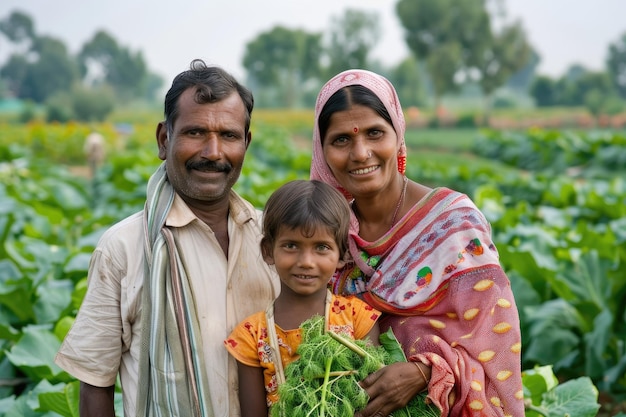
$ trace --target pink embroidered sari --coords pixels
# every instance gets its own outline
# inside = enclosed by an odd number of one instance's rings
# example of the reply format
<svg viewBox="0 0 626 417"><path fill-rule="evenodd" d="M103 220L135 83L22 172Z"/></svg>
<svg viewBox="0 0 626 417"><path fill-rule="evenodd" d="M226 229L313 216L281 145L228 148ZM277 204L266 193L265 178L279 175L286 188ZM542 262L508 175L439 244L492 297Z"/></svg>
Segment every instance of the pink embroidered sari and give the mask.
<svg viewBox="0 0 626 417"><path fill-rule="evenodd" d="M439 188L432 191L417 204L389 231L374 243L360 239L358 221L353 214L349 244L353 261L337 273L331 282L334 293L347 295L356 294L384 313L380 322L382 333L391 327L410 360L423 362L433 368L428 390L429 398L441 409L444 416L524 416L521 376L521 340L518 314L510 283L499 263L497 251L491 239L490 225L468 197L446 188ZM362 84L377 94L391 115L399 140L404 140L404 121L394 88L378 75L363 70L350 70L337 76L327 84L318 97L316 117L332 93L347 85ZM341 189L324 160L316 121L311 178L324 180Z"/></svg>

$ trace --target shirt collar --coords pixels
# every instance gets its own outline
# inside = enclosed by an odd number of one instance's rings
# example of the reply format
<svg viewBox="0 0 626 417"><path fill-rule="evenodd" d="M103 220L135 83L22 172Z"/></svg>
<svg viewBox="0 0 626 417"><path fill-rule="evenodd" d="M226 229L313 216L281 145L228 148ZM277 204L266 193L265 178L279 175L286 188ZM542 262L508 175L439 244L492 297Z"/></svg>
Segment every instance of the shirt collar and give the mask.
<svg viewBox="0 0 626 417"><path fill-rule="evenodd" d="M186 226L195 220L199 220L182 198L176 192L171 209L167 216L165 224L171 227L182 227ZM237 224L241 225L254 218L253 213L254 209L251 204L246 201L233 190L231 190L229 196L229 218Z"/></svg>

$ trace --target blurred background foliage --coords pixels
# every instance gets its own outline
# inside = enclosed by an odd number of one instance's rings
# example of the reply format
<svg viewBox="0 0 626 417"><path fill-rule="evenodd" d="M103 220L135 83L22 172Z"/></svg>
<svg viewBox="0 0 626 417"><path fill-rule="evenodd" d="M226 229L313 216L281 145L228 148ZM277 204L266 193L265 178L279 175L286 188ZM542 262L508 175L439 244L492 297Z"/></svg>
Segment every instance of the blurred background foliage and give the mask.
<svg viewBox="0 0 626 417"><path fill-rule="evenodd" d="M325 32L310 32L278 25L260 33L246 44L242 64L246 74L244 82L255 92L257 107L288 109L311 108L321 85L334 74L349 68L365 68L384 74L396 87L404 107L411 110L411 122L421 126L452 126L463 127L513 125L524 123L520 118L533 109L576 109L575 113L545 120L531 120L536 124L591 126L625 126L624 101L626 97L626 32L606 46L605 69L592 71L575 62L559 77L546 76L535 71L542 60L529 41L522 21L509 19L504 0L468 0L460 3L452 0L398 0L395 5L396 14L402 27L409 55L397 65L390 66L371 56L383 30L375 13L348 8L340 15L332 16ZM128 107L150 110L159 109L163 93L170 81L159 77L147 64L141 51L129 48L104 30L98 30L75 53L71 53L63 40L39 33L36 24L28 14L17 10L0 18L0 34L8 47L6 60L0 64L0 116L11 121L104 121Z"/></svg>

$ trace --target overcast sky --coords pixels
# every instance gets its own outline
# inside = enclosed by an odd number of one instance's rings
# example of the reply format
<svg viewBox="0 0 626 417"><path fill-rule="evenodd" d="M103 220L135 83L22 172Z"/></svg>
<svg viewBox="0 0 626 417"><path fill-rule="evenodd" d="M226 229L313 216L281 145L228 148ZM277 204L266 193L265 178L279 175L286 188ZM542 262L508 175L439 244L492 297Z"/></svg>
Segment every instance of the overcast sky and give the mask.
<svg viewBox="0 0 626 417"><path fill-rule="evenodd" d="M308 31L327 32L332 18L342 15L347 7L376 13L380 18L383 35L373 55L390 67L408 55L399 21L395 14L395 0L172 0L167 2L156 0L0 0L0 19L7 17L12 11L19 10L29 15L34 21L36 33L63 39L73 54L100 29L107 31L122 45L134 51L142 51L150 69L164 77L167 85L177 73L186 69L193 58L202 58L209 63L222 66L238 77L243 77L244 71L241 64L246 44L259 34L279 24L293 29L300 28ZM504 0L509 19L520 18L531 42L542 57L538 72L559 77L574 62L595 70L603 69L609 43L615 42L626 30L626 0ZM0 65L6 59L8 46L6 39L0 37Z"/></svg>

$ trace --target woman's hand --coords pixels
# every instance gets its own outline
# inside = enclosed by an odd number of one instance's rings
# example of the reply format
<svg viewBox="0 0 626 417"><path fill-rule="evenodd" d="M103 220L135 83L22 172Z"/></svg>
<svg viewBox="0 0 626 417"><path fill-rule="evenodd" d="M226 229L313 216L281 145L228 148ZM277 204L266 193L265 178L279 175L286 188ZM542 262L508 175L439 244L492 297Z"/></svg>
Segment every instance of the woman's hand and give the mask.
<svg viewBox="0 0 626 417"><path fill-rule="evenodd" d="M361 381L360 384L365 390L369 396L369 401L366 407L354 416L356 417L384 417L401 408L405 407L412 398L427 387L427 382L416 367L420 365L427 377L430 375L430 368L420 363L404 362L398 362L387 366L371 374Z"/></svg>

